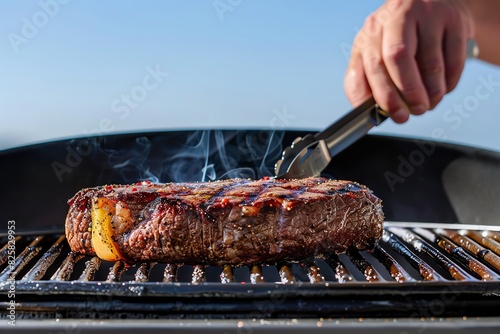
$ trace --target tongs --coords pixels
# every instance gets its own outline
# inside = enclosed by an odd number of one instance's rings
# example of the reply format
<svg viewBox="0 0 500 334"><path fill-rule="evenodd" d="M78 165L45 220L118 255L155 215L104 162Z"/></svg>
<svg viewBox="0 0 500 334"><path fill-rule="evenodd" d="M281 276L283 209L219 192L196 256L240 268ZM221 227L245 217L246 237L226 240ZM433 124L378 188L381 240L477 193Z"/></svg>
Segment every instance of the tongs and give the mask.
<svg viewBox="0 0 500 334"><path fill-rule="evenodd" d="M276 178L283 179L290 179L317 176L327 167L333 157L365 135L372 128L381 124L390 116L378 106L372 96L358 107L349 112L325 130L315 134L309 134L303 137L296 138L291 145L284 150L281 159L276 162L275 167L275 172ZM467 42L467 47L466 54L468 58L477 57L479 51L476 43L472 39Z"/></svg>
<svg viewBox="0 0 500 334"><path fill-rule="evenodd" d="M325 169L335 155L339 153L362 137L372 128L379 125L388 118L388 114L377 106L373 97L371 97L362 104L345 115L326 129L318 133L296 138L291 145L284 150L281 159L276 162L275 169L276 178L287 179L303 178L313 176L319 176L321 172Z"/></svg>

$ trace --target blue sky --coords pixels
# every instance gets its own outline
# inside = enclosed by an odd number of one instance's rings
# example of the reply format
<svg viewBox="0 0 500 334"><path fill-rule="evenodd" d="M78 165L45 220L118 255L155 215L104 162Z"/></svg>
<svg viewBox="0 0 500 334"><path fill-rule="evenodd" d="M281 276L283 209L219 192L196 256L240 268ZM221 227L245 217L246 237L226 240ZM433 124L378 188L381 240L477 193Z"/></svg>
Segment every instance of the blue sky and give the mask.
<svg viewBox="0 0 500 334"><path fill-rule="evenodd" d="M382 0L343 1L265 0L107 1L49 0L29 1L3 0L0 6L0 149L55 139L83 136L90 132L107 133L138 131L202 128L267 128L322 129L351 108L342 89L349 47L366 16L381 4ZM477 61L469 61L457 90L448 96L436 110L402 125L386 122L373 132L410 136L416 136L469 144L500 150L499 114L500 96L500 69Z"/></svg>

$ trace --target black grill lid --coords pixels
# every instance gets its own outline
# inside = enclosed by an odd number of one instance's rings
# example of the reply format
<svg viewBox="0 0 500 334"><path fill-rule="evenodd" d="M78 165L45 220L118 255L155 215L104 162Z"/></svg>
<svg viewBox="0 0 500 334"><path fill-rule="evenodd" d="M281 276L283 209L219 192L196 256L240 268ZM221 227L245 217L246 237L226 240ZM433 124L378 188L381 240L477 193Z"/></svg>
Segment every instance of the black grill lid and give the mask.
<svg viewBox="0 0 500 334"><path fill-rule="evenodd" d="M264 175L262 170L272 171L282 151L281 142L289 143L294 139L307 133L306 131L273 131L268 130L237 130L174 131L166 132L125 134L57 141L0 152L0 183L2 187L0 194L0 221L17 220L17 230L48 228L61 228L68 209L67 200L82 188L105 184L136 182L145 178L144 171L150 171L159 177L161 182L180 181L200 181L201 168L193 168L191 178L182 180L173 178L167 158L188 152L194 148L184 145L194 138L209 138L208 157L202 154L197 159L204 162L207 158L214 168L228 165L220 160L218 145L224 145L226 154L231 155L229 167L255 171L255 178ZM488 211L467 209L462 203L470 203L470 196L476 197L478 202L497 203L500 192L500 182L488 182L490 169L500 167L500 154L473 148L421 140L368 135L335 157L323 176L356 181L369 187L384 203L384 212L387 220L394 221L450 222L472 223L485 214L489 217ZM481 182L483 193L479 195L479 189L459 189L442 186L444 181L448 184L459 184L463 178L471 175L485 175ZM445 171L456 159L466 159L476 163L460 165L461 174ZM279 142L272 151L277 157L263 158L269 138ZM79 160L71 162L69 151L75 155L90 144L93 149L82 150ZM188 170L194 158L194 154L178 160L188 162L183 166ZM131 164L116 169L116 163L131 160ZM496 222L482 219L481 224L496 224ZM140 153L141 161L134 160L134 155ZM425 157L422 161L413 159L416 155ZM224 170L216 170L219 178ZM261 155L254 155L256 148ZM458 205L462 210L453 210ZM148 150L143 149L148 142Z"/></svg>

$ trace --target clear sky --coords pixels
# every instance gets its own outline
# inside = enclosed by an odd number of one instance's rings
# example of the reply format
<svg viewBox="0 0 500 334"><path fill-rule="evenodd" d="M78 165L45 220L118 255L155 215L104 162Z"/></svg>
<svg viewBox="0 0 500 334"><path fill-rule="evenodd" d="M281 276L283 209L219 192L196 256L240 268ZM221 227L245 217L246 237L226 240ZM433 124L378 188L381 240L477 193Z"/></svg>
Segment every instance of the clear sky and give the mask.
<svg viewBox="0 0 500 334"><path fill-rule="evenodd" d="M42 0L34 1L2 0L0 7L0 149L53 139L83 136L90 132L118 132L202 128L261 128L322 129L351 108L343 92L343 76L346 68L350 43L368 15L384 1L378 0L342 1L268 0L159 0L154 1ZM458 89L447 97L436 111L414 119L402 126L388 121L374 132L410 136L433 137L500 150L500 69L471 60L467 65Z"/></svg>

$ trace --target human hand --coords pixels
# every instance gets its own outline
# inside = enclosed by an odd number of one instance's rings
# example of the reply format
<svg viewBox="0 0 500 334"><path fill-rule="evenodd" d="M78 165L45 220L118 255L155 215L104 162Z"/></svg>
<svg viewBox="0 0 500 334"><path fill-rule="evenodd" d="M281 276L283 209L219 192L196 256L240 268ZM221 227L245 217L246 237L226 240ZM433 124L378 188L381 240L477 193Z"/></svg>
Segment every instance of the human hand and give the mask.
<svg viewBox="0 0 500 334"><path fill-rule="evenodd" d="M433 108L440 102L444 95L454 89L458 82L466 59L466 41L473 37L473 20L464 0L387 0L385 4L367 18L362 28L355 38L344 84L347 96L351 103L356 106L372 95L380 107L389 113L395 122L402 123L408 120L410 114L420 115Z"/></svg>

